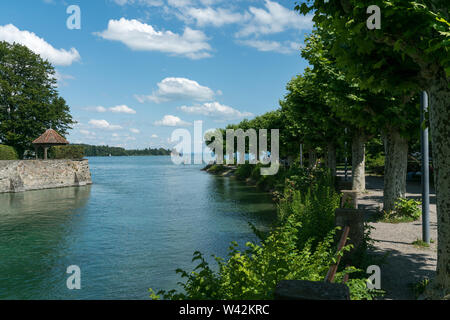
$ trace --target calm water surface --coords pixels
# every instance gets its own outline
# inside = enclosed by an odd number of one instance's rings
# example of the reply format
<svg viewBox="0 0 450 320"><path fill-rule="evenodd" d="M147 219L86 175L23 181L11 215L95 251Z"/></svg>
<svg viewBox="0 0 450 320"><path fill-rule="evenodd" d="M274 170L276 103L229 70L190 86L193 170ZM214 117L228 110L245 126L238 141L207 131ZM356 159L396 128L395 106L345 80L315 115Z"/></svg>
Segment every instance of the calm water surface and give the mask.
<svg viewBox="0 0 450 320"><path fill-rule="evenodd" d="M110 157L89 159L94 185L85 187L56 189L12 194L0 194L0 299L148 299L148 288L161 289L172 289L180 279L173 270L180 267L191 270L193 266L191 262L193 252L198 249L206 255L215 254L225 256L229 242L235 240L242 244L250 240L256 240L247 222L251 222L261 228L268 227L275 217L275 208L269 196L232 179L213 176L201 171L199 166L174 166L168 157ZM66 286L66 267L77 264L81 269L81 290L68 290Z"/></svg>

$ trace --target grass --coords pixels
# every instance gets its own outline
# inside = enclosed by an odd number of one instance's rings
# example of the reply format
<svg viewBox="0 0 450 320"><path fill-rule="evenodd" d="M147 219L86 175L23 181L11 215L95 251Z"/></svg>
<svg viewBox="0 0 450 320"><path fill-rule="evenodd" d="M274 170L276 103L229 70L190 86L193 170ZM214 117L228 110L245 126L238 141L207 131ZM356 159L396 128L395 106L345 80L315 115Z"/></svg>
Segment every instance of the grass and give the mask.
<svg viewBox="0 0 450 320"><path fill-rule="evenodd" d="M429 244L424 241L420 239L416 239L416 240L412 242L412 245L416 246L414 247L425 248L429 248L430 246L430 244ZM430 243L434 243L434 240L432 239L430 239Z"/></svg>
<svg viewBox="0 0 450 320"><path fill-rule="evenodd" d="M417 283L414 283L410 284L410 289L414 294L416 299L425 292L425 290L428 285L430 281L428 278L425 278L423 279Z"/></svg>
<svg viewBox="0 0 450 320"><path fill-rule="evenodd" d="M419 239L416 240L411 243L416 247L421 247L428 248L430 245L424 241Z"/></svg>
<svg viewBox="0 0 450 320"><path fill-rule="evenodd" d="M411 217L400 216L396 216L385 214L376 222L381 222L394 224L403 223L413 222L417 220Z"/></svg>

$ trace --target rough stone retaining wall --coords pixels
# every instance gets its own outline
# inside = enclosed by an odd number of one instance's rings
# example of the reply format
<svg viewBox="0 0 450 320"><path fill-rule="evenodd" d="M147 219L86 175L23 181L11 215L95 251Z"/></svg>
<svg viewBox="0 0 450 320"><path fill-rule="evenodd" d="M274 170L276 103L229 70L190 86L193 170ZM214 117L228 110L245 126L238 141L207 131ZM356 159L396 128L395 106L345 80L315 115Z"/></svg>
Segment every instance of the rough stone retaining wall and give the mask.
<svg viewBox="0 0 450 320"><path fill-rule="evenodd" d="M66 187L87 185L92 183L88 160L11 160L2 160L0 163L0 193L15 192L44 189Z"/></svg>

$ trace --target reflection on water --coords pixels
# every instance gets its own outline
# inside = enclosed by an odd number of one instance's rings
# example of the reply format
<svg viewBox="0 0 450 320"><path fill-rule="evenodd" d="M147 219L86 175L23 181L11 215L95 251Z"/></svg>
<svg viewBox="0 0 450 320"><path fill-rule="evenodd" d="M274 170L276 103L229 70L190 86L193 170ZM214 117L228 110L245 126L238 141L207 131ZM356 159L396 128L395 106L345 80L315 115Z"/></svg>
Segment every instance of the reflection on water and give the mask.
<svg viewBox="0 0 450 320"><path fill-rule="evenodd" d="M90 193L90 186L82 187L54 189L18 193L0 194L0 202L1 206L0 215L0 298L33 298L33 293L38 287L44 290L62 278L53 276L53 270L59 267L64 268L61 264L65 255L67 248L71 246L70 235L77 227L82 216L78 209L83 207L87 203Z"/></svg>
<svg viewBox="0 0 450 320"><path fill-rule="evenodd" d="M251 220L254 225L261 229L267 229L274 220L275 216L274 215L275 208L271 200L271 194L259 191L256 187L249 186L232 178L218 176L210 180L211 190L215 190L214 194L216 198L214 200L217 202L223 202L227 203L226 213L230 215L237 215L239 219L246 217Z"/></svg>
<svg viewBox="0 0 450 320"><path fill-rule="evenodd" d="M67 213L85 205L90 195L91 186L86 186L82 187L73 187L54 189L41 190L17 193L8 193L0 194L0 202L2 206L0 213L0 224L8 223L8 220L24 219L26 218L28 222L32 219L41 218L35 213L45 212L49 215L54 214L61 215L61 213Z"/></svg>
<svg viewBox="0 0 450 320"><path fill-rule="evenodd" d="M44 190L13 194L0 194L0 298L19 299L148 299L148 288L163 289L172 289L180 279L173 271L178 268L192 269L192 253L198 249L208 257L213 254L225 257L230 240L241 244L256 239L247 223L250 222L261 228L267 227L275 217L275 208L268 194L260 193L255 189L230 178L216 177L201 171L199 166L174 166L168 157L109 157L105 158L91 158L90 163L94 184L86 187ZM66 267L77 264L81 269L81 290L68 290L66 286Z"/></svg>

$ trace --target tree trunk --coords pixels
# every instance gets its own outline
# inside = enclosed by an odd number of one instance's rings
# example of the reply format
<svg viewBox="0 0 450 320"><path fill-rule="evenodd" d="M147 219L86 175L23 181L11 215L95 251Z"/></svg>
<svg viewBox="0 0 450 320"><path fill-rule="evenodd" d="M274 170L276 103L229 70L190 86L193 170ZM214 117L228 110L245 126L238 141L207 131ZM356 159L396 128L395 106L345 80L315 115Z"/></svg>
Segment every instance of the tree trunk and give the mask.
<svg viewBox="0 0 450 320"><path fill-rule="evenodd" d="M300 144L300 167L303 168L303 144Z"/></svg>
<svg viewBox="0 0 450 320"><path fill-rule="evenodd" d="M309 168L314 168L317 160L317 155L315 150L313 149L309 151Z"/></svg>
<svg viewBox="0 0 450 320"><path fill-rule="evenodd" d="M385 156L384 184L383 199L383 209L387 212L394 210L395 202L398 198L404 198L406 193L407 156L408 152L408 142L406 138L402 137L397 128L390 127L383 131L386 158Z"/></svg>
<svg viewBox="0 0 450 320"><path fill-rule="evenodd" d="M450 91L450 82L442 70L432 83L429 91L430 113L430 127L432 143L432 148L434 177L436 192L438 235L438 248L436 277L434 281L434 287L440 291L440 299L445 295L450 294L450 195Z"/></svg>
<svg viewBox="0 0 450 320"><path fill-rule="evenodd" d="M365 145L366 139L364 135L359 133L355 134L352 140L352 189L356 190L361 192L365 190Z"/></svg>
<svg viewBox="0 0 450 320"><path fill-rule="evenodd" d="M330 170L333 177L336 176L336 148L334 144L333 143L329 143L327 149L327 165Z"/></svg>

